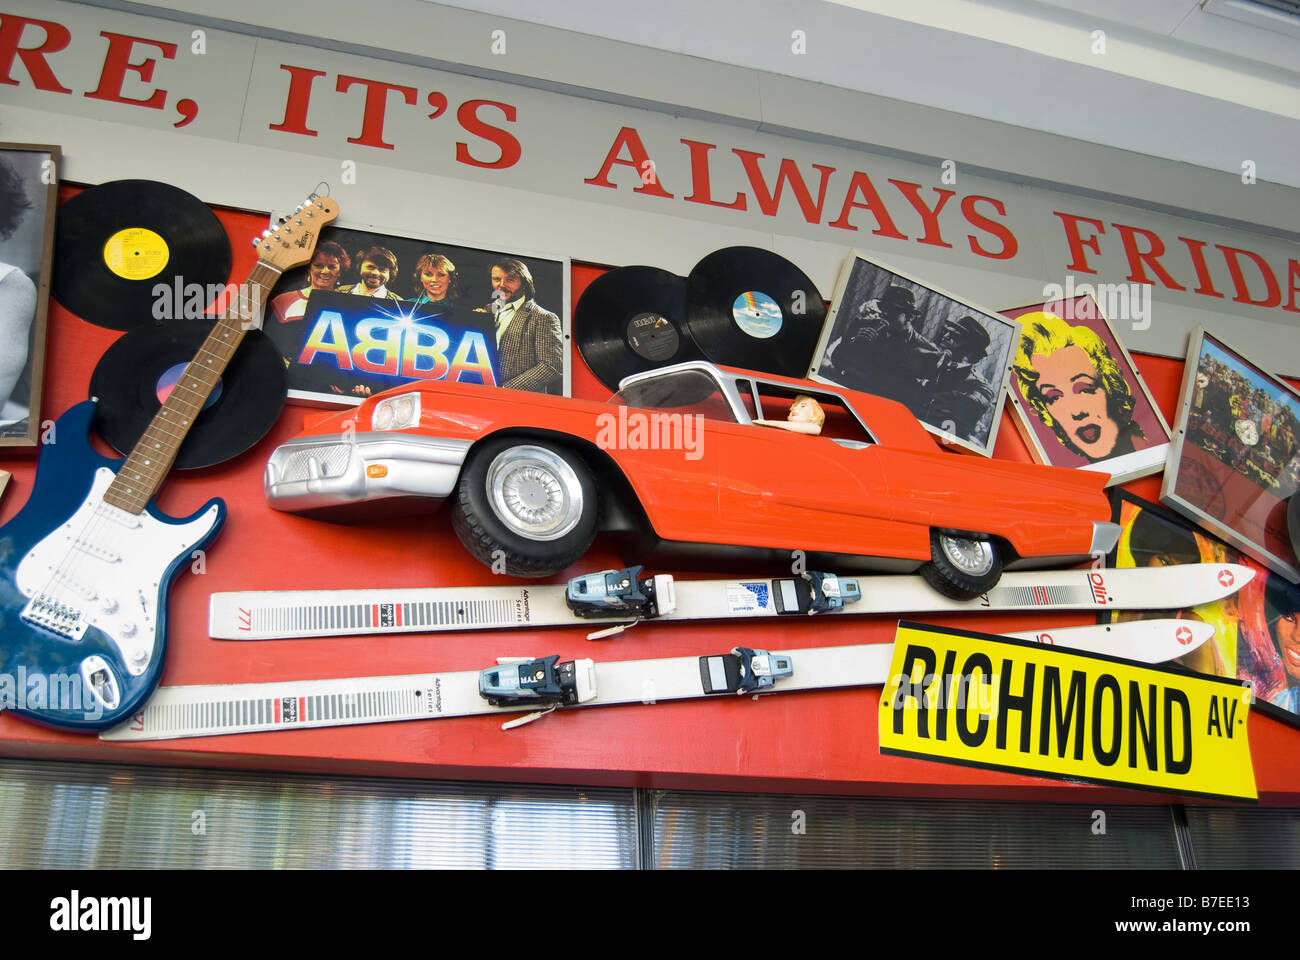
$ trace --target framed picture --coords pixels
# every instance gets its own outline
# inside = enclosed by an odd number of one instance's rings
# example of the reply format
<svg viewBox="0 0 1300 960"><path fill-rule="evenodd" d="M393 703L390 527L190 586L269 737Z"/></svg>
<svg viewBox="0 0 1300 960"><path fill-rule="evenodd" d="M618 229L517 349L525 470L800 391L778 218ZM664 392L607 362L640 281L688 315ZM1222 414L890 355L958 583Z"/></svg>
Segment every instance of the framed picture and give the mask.
<svg viewBox="0 0 1300 960"><path fill-rule="evenodd" d="M59 146L0 143L0 447L34 447L38 444L46 333L60 150Z"/></svg>
<svg viewBox="0 0 1300 960"><path fill-rule="evenodd" d="M831 308L813 359L810 378L901 401L940 440L989 457L1000 422L1001 400L1011 371L1011 359L1019 341L1019 322L999 316L958 297L853 251L840 274Z"/></svg>
<svg viewBox="0 0 1300 960"><path fill-rule="evenodd" d="M1200 620L1215 625L1215 637L1177 662L1191 670L1250 682L1258 709L1300 728L1300 587L1265 569L1261 564L1160 506L1116 488L1111 495L1115 510L1113 518L1121 527L1121 535L1109 563L1120 568L1187 563L1237 563L1255 570L1254 579L1234 594L1222 600L1183 610L1116 611L1099 615L1102 622L1175 617Z"/></svg>
<svg viewBox="0 0 1300 960"><path fill-rule="evenodd" d="M1110 486L1163 470L1171 447L1169 427L1154 402L1131 356L1091 295L1005 310L1003 314L1022 323L1009 390L1015 422L1034 460L1046 465L1110 472Z"/></svg>
<svg viewBox="0 0 1300 960"><path fill-rule="evenodd" d="M333 225L322 229L311 263L285 273L272 291L263 326L286 362L290 398L316 404L355 404L372 394L414 380L431 379L478 383L559 395L570 394L569 272L567 260L467 247L419 237L402 237Z"/></svg>
<svg viewBox="0 0 1300 960"><path fill-rule="evenodd" d="M1300 583L1300 568L1287 530L1287 502L1300 484L1300 393L1248 360L1199 326L1192 334L1180 394L1172 450L1161 491L1162 501L1293 583Z"/></svg>

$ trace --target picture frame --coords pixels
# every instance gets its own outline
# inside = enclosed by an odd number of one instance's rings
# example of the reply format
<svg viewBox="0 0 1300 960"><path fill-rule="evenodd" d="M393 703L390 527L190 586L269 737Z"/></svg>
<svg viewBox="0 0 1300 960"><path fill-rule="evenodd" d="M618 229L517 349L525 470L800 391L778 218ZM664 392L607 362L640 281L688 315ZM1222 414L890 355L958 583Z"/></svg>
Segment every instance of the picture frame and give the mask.
<svg viewBox="0 0 1300 960"><path fill-rule="evenodd" d="M269 295L263 328L286 362L289 399L316 406L355 405L376 392L423 379L447 379L565 395L571 395L569 259L467 246L420 235L398 235L337 223L322 229L311 262L284 274ZM497 263L514 264L508 272L519 305L508 311L498 345L492 275Z"/></svg>
<svg viewBox="0 0 1300 960"><path fill-rule="evenodd" d="M1253 708L1293 726L1300 727L1300 587L1268 569L1262 564L1171 511L1120 488L1111 490L1112 518L1122 528L1119 540L1108 558L1108 567L1121 568L1188 563L1234 563L1255 571L1254 579L1225 599L1182 610L1143 610L1103 612L1097 616L1100 623L1171 618L1196 619L1215 625L1214 637L1192 653L1175 661L1187 669L1251 683Z"/></svg>
<svg viewBox="0 0 1300 960"><path fill-rule="evenodd" d="M54 232L61 153L58 145L0 142L0 447L36 449L39 442Z"/></svg>
<svg viewBox="0 0 1300 960"><path fill-rule="evenodd" d="M1179 398L1171 453L1161 489L1161 501L1291 582L1300 584L1300 566L1287 529L1287 507L1300 482L1300 393L1201 327L1191 333Z"/></svg>
<svg viewBox="0 0 1300 960"><path fill-rule="evenodd" d="M861 251L852 250L840 272L832 304L813 357L809 379L883 396L903 403L939 441L990 457L1001 421L1002 400L1011 372L1011 360L1020 336L1020 322L992 312L939 287L898 270Z"/></svg>
<svg viewBox="0 0 1300 960"><path fill-rule="evenodd" d="M1046 465L1110 473L1108 487L1162 471L1170 454L1170 429L1132 358L1113 325L1090 295L1052 301L1001 311L1023 324L1008 390L1015 423L1034 461Z"/></svg>

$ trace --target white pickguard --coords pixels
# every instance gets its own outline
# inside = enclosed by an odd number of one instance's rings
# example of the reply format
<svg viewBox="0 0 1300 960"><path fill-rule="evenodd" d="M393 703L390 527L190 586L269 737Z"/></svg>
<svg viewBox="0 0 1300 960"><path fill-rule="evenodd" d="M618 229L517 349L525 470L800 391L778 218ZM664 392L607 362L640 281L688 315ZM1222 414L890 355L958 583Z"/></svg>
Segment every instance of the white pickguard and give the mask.
<svg viewBox="0 0 1300 960"><path fill-rule="evenodd" d="M99 628L118 648L123 664L133 676L145 672L154 655L160 585L167 570L176 558L185 555L209 534L219 520L219 509L216 505L186 524L165 524L146 513L132 514L104 502L102 497L116 475L104 466L96 471L91 491L75 513L28 552L14 573L17 589L30 600L39 596L42 609L56 608L69 623Z"/></svg>

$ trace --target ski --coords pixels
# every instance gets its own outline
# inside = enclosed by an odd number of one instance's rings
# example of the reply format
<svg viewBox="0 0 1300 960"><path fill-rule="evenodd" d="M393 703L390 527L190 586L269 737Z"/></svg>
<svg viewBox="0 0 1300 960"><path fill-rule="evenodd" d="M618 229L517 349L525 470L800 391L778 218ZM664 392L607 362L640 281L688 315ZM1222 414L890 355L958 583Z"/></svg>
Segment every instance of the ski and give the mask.
<svg viewBox="0 0 1300 960"><path fill-rule="evenodd" d="M883 684L887 679L894 644L878 643L774 652L736 647L730 654L607 662L586 659L558 662L558 657L507 659L494 668L476 671L318 680L161 687L129 722L99 735L106 741L139 741L464 716L531 712L525 721L549 709L667 701L728 693L741 695ZM1158 663L1191 652L1212 637L1213 625L1191 620L1153 620L1007 634L1014 638Z"/></svg>
<svg viewBox="0 0 1300 960"><path fill-rule="evenodd" d="M566 585L529 585L339 590L216 592L210 598L210 635L215 639L256 640L573 625L592 618L621 619L627 622L758 618L814 614L826 616L1029 610L1091 610L1182 609L1228 597L1251 580L1254 571L1235 564L1190 564L1147 568L1019 572L1007 573L988 594L966 601L948 599L915 575L885 575L861 578L812 573L796 577L688 581L665 576L640 577L638 567L581 576ZM592 636L607 635L621 628L617 626Z"/></svg>

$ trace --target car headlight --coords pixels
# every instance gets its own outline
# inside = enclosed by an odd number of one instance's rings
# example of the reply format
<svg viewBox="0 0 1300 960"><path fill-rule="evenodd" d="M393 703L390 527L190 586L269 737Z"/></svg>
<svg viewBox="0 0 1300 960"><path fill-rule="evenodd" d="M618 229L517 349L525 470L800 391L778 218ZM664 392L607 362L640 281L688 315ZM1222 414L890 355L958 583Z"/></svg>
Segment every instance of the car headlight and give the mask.
<svg viewBox="0 0 1300 960"><path fill-rule="evenodd" d="M418 425L420 417L420 398L418 393L407 393L381 400L373 409L371 420L371 428L376 431L390 431L403 429Z"/></svg>

